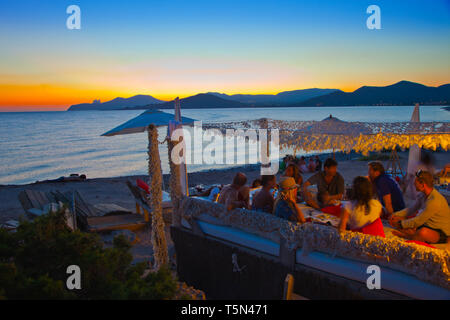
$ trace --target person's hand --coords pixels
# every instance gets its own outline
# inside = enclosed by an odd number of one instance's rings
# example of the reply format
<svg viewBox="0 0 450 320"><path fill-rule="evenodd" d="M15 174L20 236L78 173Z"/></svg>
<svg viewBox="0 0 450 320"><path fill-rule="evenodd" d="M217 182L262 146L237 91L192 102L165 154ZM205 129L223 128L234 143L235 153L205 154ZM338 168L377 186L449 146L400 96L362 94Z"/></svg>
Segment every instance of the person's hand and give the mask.
<svg viewBox="0 0 450 320"><path fill-rule="evenodd" d="M331 200L331 196L327 193L326 193L322 195L322 199L324 204L326 205L330 204Z"/></svg>
<svg viewBox="0 0 450 320"><path fill-rule="evenodd" d="M404 220L402 219L404 218L395 215L391 215L389 218L389 223L392 227L397 228L401 227L400 226L400 221Z"/></svg>
<svg viewBox="0 0 450 320"><path fill-rule="evenodd" d="M291 190L288 194L288 198L287 199L291 202L295 204L297 201L297 190L295 189ZM295 192L293 191L295 190Z"/></svg>

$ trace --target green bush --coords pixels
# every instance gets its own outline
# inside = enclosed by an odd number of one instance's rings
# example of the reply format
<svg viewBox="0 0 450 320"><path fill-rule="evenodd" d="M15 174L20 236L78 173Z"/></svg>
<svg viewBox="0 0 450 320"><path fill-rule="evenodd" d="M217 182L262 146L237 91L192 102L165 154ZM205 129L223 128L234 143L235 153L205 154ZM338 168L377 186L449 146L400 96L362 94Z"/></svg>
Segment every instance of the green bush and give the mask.
<svg viewBox="0 0 450 320"><path fill-rule="evenodd" d="M144 277L145 263L131 265L132 257L129 251L131 245L123 236L119 236L114 239L113 248L104 248L98 235L72 231L66 226L63 212L49 214L38 218L31 222L22 221L15 234L0 228L0 299L171 299L175 295L177 284L168 268L161 268L157 273L151 273ZM70 290L66 289L66 281L69 276L66 272L68 265L78 265L81 270L81 289Z"/></svg>

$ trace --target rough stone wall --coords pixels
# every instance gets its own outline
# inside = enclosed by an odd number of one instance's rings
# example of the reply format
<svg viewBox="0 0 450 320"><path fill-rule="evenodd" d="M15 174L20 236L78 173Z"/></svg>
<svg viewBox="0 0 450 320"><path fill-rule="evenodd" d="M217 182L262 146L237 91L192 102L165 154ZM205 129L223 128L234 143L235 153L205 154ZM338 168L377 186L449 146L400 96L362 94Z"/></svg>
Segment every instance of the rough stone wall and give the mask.
<svg viewBox="0 0 450 320"><path fill-rule="evenodd" d="M359 233L349 232L340 233L334 228L322 225L312 224L298 225L269 214L241 209L227 211L223 205L193 198L183 197L181 204L181 214L189 223L196 219L211 222L210 218L214 218L213 223L236 228L268 239L279 243L282 238L289 250L303 249L304 254L314 251L322 252L367 263L377 264L415 276L421 280L435 284L450 290L450 254L444 250L435 249L411 243L406 243L397 238L388 239Z"/></svg>

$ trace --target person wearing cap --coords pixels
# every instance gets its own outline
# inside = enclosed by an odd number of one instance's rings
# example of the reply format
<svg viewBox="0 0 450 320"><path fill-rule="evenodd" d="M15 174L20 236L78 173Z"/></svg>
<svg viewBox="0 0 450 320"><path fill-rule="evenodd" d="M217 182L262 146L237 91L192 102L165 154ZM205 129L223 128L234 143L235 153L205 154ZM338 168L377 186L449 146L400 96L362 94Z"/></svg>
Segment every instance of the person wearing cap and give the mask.
<svg viewBox="0 0 450 320"><path fill-rule="evenodd" d="M306 222L303 214L301 210L298 206L296 202L297 195L297 191L300 186L296 184L294 178L290 177L282 177L279 184L279 189L277 199L274 205L274 209L273 214L281 218L296 222L302 223L302 224Z"/></svg>
<svg viewBox="0 0 450 320"><path fill-rule="evenodd" d="M445 198L434 188L433 180L433 176L429 171L417 171L414 183L416 189L420 194L416 202L413 206L394 213L389 220L390 224L397 229L393 234L407 239L430 243L445 243L450 241L450 211L449 206Z"/></svg>

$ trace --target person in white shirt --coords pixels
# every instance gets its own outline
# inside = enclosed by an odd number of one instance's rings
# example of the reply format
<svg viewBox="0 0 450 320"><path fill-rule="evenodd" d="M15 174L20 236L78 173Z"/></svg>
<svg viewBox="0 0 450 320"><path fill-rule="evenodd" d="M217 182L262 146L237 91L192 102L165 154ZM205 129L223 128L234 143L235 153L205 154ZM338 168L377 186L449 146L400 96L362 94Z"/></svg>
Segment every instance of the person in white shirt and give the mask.
<svg viewBox="0 0 450 320"><path fill-rule="evenodd" d="M338 229L341 232L347 229L351 230L360 229L372 223L380 217L382 212L382 206L380 202L373 198L373 191L372 184L368 178L360 176L354 178L352 190L350 197L350 201L345 203L342 207L341 212L341 218Z"/></svg>

